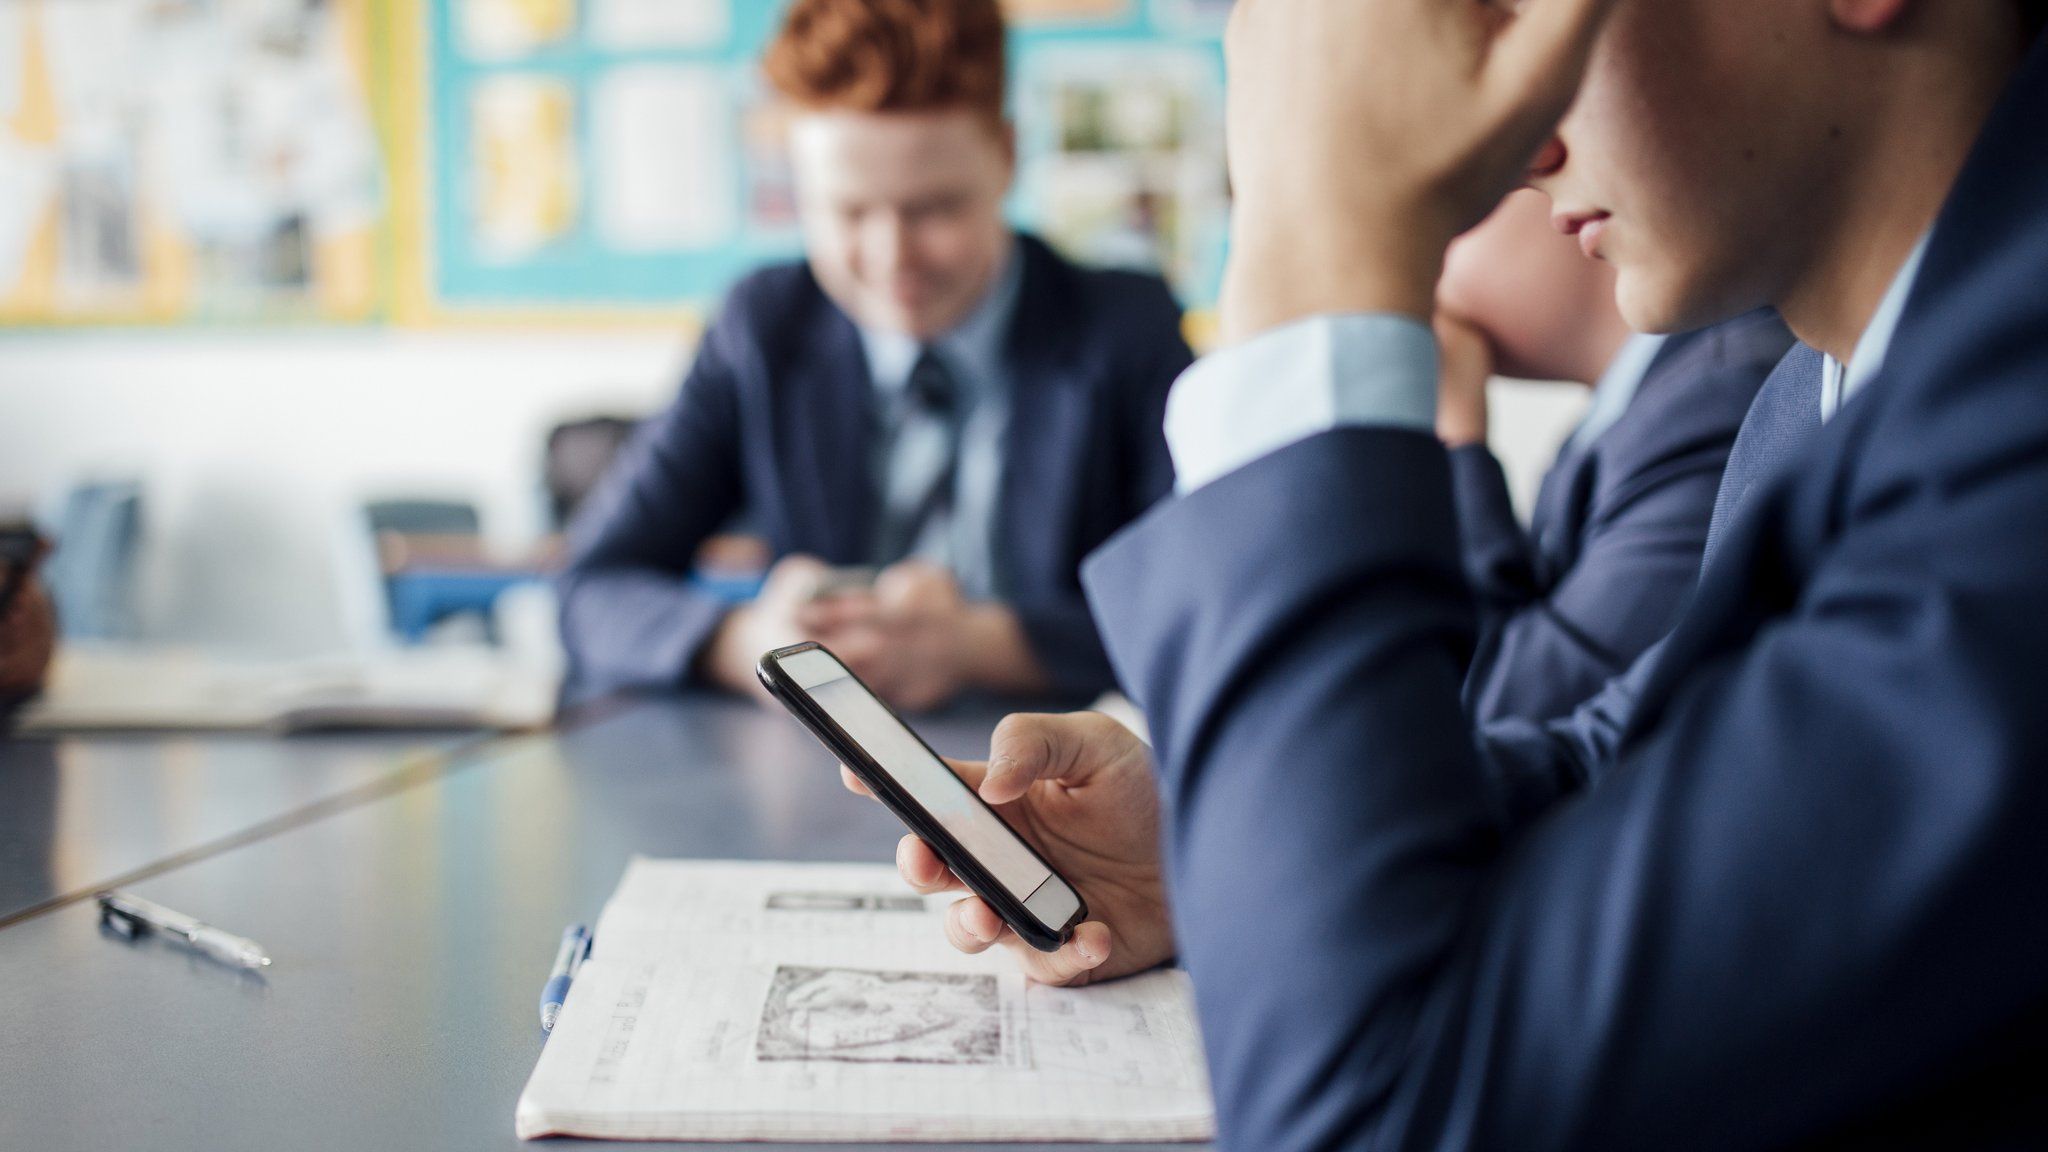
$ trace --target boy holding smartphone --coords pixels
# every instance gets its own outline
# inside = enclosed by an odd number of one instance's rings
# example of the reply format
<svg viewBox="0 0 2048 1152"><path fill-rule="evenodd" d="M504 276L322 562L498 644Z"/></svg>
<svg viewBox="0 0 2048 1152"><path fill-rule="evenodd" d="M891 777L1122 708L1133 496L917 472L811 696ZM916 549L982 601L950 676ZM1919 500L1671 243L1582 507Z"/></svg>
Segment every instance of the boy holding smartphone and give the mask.
<svg viewBox="0 0 2048 1152"><path fill-rule="evenodd" d="M1078 582L1080 558L1170 490L1171 468L1160 429L1167 387L1190 359L1173 297L1158 276L1080 268L1005 222L1002 204L1015 172L1015 134L1005 115L1005 31L997 0L795 0L765 60L766 77L787 106L806 261L759 271L732 289L671 408L650 420L570 528L570 563L559 585L572 697L704 684L753 693L759 653L798 640L825 641L891 704L923 710L965 691L1014 696L1095 696L1114 682ZM688 580L699 544L739 513L764 537L776 561L754 601L734 607ZM844 579L840 569L877 568L871 588Z"/></svg>
<svg viewBox="0 0 2048 1152"><path fill-rule="evenodd" d="M1162 961L1095 893L1171 883L1177 955L1194 975L1223 1148L2017 1148L2048 1144L2038 1073L2048 1059L2048 794L2039 671L2048 661L2048 183L2048 4L2018 0L1239 0L1230 37L1232 165L1238 197L1223 350L1176 385L1174 444L1182 494L1090 560L1086 580L1118 665L1159 735L1156 777L1143 747L1094 718L1014 717L999 730L979 792L1020 826L1081 790L1128 816L1164 803L1167 847L1105 809L1036 843L1085 896L1117 946L1019 955L1050 980L1129 971ZM1635 327L1675 330L1773 304L1804 343L1766 384L1819 409L1813 427L1747 420L1784 442L1736 497L1692 608L1649 662L1627 724L1591 749L1475 740L1456 698L1474 615L1447 521L1448 469L1435 436L1431 296L1448 242L1524 177L1552 196L1558 224L1619 269L1618 302ZM1511 824L1492 785L1543 765L1555 791L1540 819ZM963 948L1013 942L969 899L948 917ZM898 864L923 891L952 885L940 861L912 842Z"/></svg>

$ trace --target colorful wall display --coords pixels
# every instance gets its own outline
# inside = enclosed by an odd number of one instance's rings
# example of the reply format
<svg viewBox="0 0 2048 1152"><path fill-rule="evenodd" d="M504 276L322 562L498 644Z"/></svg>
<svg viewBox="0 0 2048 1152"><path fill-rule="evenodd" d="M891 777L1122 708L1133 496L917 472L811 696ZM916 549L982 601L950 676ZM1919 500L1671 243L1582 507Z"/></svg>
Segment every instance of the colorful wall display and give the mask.
<svg viewBox="0 0 2048 1152"><path fill-rule="evenodd" d="M0 0L0 323L133 322L371 319L379 310L378 238L389 204L367 85L370 41L367 0Z"/></svg>
<svg viewBox="0 0 2048 1152"><path fill-rule="evenodd" d="M755 62L781 17L781 0L0 0L0 324L88 321L394 321L402 324L674 321L705 310L747 269L799 252L783 110L764 93ZM1013 26L1012 99L1022 153L1012 217L1085 261L1160 269L1194 308L1213 302L1222 264L1227 204L1223 156L1221 31L1229 0L1005 0Z"/></svg>

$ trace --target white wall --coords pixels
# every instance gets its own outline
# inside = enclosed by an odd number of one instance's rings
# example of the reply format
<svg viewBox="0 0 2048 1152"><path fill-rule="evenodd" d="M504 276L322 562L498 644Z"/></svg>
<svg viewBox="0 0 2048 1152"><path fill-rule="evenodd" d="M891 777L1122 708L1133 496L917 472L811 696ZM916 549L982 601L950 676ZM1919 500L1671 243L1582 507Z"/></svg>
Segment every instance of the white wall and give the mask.
<svg viewBox="0 0 2048 1152"><path fill-rule="evenodd" d="M1518 508L1526 518L1537 488L1559 447L1584 416L1592 392L1583 386L1549 382L1534 382L1494 379L1489 388L1490 444L1501 458Z"/></svg>
<svg viewBox="0 0 2048 1152"><path fill-rule="evenodd" d="M305 653L343 647L351 640L340 573L343 518L364 498L384 494L448 494L477 502L493 546L513 553L541 530L538 458L547 427L562 419L599 412L650 411L671 396L687 356L682 338L657 332L585 335L487 332L462 334L279 332L0 332L0 501L44 498L83 476L139 476L147 503L138 613L146 637ZM1496 440L1524 501L1551 453L1584 407L1581 389L1497 383L1495 390Z"/></svg>
<svg viewBox="0 0 2048 1152"><path fill-rule="evenodd" d="M344 646L349 638L338 574L344 518L362 499L381 494L448 494L477 502L493 546L512 552L540 531L539 456L547 428L560 419L599 411L649 411L673 392L685 354L682 338L660 334L540 335L506 332L447 335L287 331L264 333L0 333L0 497L42 499L80 477L132 475L144 480L146 508L138 610L143 633L153 638L310 652Z"/></svg>

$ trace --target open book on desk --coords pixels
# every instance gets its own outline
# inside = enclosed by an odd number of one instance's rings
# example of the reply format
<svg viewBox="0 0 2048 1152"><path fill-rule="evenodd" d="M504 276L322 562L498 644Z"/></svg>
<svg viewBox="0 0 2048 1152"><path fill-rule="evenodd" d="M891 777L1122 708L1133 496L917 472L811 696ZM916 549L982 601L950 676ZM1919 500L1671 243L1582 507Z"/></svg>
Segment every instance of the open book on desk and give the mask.
<svg viewBox="0 0 2048 1152"><path fill-rule="evenodd" d="M582 966L516 1109L517 1135L693 1140L976 1141L1205 1141L1213 1132L1213 1112L1187 978L1170 969L1074 990L1028 983L1001 950L967 957L946 945L940 924L952 896L918 897L885 865L770 864L635 859L601 917L590 958Z"/></svg>
<svg viewBox="0 0 2048 1152"><path fill-rule="evenodd" d="M479 728L522 729L545 727L552 717L559 676L553 671L524 667L487 650L421 648L368 656L286 660L220 656L187 649L67 644L59 653L46 688L19 716L16 729L24 734L133 730L259 730L288 732L336 728L415 729Z"/></svg>

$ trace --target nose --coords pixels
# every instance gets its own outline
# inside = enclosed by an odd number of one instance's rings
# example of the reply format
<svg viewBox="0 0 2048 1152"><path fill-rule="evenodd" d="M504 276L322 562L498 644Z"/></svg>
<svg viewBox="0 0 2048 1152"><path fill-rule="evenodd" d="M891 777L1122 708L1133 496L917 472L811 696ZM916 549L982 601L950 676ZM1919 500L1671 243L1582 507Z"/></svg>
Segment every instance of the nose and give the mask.
<svg viewBox="0 0 2048 1152"><path fill-rule="evenodd" d="M1555 175L1563 169L1568 158L1569 150L1560 136L1553 134L1545 142L1527 168L1526 180L1529 185L1541 189L1541 182Z"/></svg>
<svg viewBox="0 0 2048 1152"><path fill-rule="evenodd" d="M902 214L894 211L875 212L867 228L863 246L870 272L879 278L885 279L900 270L908 261L910 242L910 230Z"/></svg>

